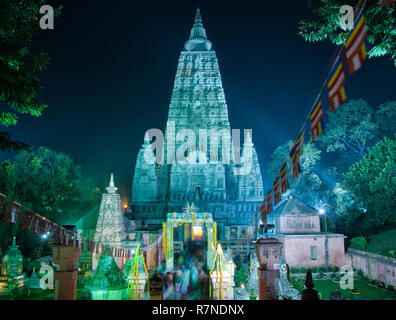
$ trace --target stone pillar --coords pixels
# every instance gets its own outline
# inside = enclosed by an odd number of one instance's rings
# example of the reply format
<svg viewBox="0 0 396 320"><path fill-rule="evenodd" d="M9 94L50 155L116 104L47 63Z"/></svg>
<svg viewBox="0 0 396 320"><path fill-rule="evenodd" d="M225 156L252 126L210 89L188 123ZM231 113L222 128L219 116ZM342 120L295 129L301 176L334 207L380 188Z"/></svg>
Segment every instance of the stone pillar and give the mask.
<svg viewBox="0 0 396 320"><path fill-rule="evenodd" d="M282 250L282 243L276 239L272 238L261 238L254 242L256 254L259 264L259 268L257 269L259 282L259 300L279 300L279 283L280 273L276 266L280 263L280 259Z"/></svg>
<svg viewBox="0 0 396 320"><path fill-rule="evenodd" d="M72 246L54 244L52 247L52 255L54 263L57 265L57 269L54 273L55 287L55 300L76 300L78 269L75 268L79 260L81 253L81 248L75 248Z"/></svg>

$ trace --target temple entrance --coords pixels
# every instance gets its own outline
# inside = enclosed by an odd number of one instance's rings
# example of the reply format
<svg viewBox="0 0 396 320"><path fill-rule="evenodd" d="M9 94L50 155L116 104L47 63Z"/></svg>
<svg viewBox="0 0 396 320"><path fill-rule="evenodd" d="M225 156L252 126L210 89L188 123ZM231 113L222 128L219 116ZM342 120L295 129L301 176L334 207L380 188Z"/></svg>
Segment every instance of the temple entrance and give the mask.
<svg viewBox="0 0 396 320"><path fill-rule="evenodd" d="M213 221L212 213L199 213L192 203L192 205L188 204L183 213L168 213L167 220L163 225L163 229L165 236L165 246L166 250L165 254L166 260L166 270L170 272L174 270L174 263L175 258L174 249L175 232L178 232L178 241L180 238L180 233L177 229L183 227L183 249L186 248L188 253L203 251L203 245L205 245L206 253L202 259L206 259L206 264L207 268L211 267L215 255L216 241L216 222Z"/></svg>

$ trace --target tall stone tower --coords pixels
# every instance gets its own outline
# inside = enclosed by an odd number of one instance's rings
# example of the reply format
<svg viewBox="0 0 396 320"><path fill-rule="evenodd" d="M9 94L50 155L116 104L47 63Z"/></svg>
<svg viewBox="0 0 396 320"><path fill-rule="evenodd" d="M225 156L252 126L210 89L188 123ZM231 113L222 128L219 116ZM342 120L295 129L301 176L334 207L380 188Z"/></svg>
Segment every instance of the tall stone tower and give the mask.
<svg viewBox="0 0 396 320"><path fill-rule="evenodd" d="M102 195L102 199L99 214L94 240L100 243L107 244L114 247L121 247L121 241L125 240L126 238L125 226L123 220L123 215L121 207L121 201L120 196L117 192L118 188L114 186L113 174L111 174L110 185L106 188L107 192Z"/></svg>
<svg viewBox="0 0 396 320"><path fill-rule="evenodd" d="M163 152L164 164L159 164L145 161L154 155L153 150L148 147L149 143L147 135L138 156L134 174L131 200L132 218L143 219L150 229L160 228L168 212L181 212L188 201L193 202L200 211L212 212L215 220L218 224L218 240L229 239L231 235L237 239L242 237L263 199L263 184L257 156L251 136L240 134L245 144L238 150L230 140L222 139L224 133L232 134L228 115L228 111L217 58L212 48L212 43L208 40L199 8L197 9L193 27L179 58L169 110L165 134L164 153ZM183 163L177 161L171 162L184 142L177 136L184 130L191 130L197 139L196 150L185 150L185 156L191 159L206 159L206 163L200 161L196 163L189 162ZM212 142L211 138L217 134L219 138L218 157L214 159L211 152ZM246 175L235 174L237 168L246 166L246 159L250 159L251 168ZM204 143L200 137L201 129L206 129L209 134ZM235 161L235 155L242 158L242 164ZM223 155L229 155L229 162ZM248 148L252 152L246 152Z"/></svg>

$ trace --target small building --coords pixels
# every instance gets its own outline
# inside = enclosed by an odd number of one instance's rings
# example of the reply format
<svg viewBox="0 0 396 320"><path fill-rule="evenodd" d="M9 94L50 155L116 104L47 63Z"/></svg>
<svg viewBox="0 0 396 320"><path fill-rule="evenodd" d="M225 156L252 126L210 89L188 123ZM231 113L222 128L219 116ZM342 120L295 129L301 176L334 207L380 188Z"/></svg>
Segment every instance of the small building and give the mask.
<svg viewBox="0 0 396 320"><path fill-rule="evenodd" d="M267 223L270 227L268 233L273 237L282 242L283 246L282 252L287 264L291 267L309 267L332 266L340 266L344 264L344 257L345 253L344 244L345 235L341 234L321 232L320 214L315 210L307 206L296 199L288 199L282 203L271 213L267 217Z"/></svg>

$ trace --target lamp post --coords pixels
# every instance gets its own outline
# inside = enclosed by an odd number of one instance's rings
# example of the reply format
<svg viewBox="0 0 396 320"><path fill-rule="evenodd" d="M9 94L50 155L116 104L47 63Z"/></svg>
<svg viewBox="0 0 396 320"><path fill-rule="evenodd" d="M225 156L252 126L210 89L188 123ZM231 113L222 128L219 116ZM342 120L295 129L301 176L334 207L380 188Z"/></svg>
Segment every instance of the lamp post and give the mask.
<svg viewBox="0 0 396 320"><path fill-rule="evenodd" d="M321 208L319 209L319 213L322 215L324 215L325 229L325 257L327 267L329 264L329 260L328 243L327 224L327 219L326 212L324 208L327 206L328 207L330 207L330 205L326 204Z"/></svg>
<svg viewBox="0 0 396 320"><path fill-rule="evenodd" d="M319 211L320 214L323 215L324 215L324 221L325 223L324 222L325 228L325 233L327 233L327 224L326 213L324 209L322 208L320 208Z"/></svg>

